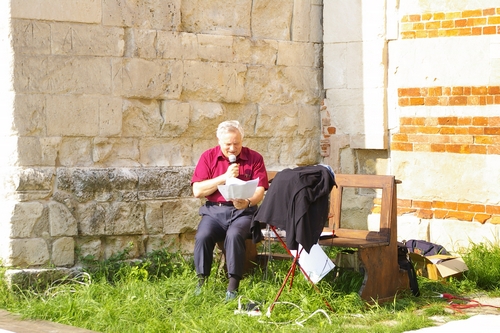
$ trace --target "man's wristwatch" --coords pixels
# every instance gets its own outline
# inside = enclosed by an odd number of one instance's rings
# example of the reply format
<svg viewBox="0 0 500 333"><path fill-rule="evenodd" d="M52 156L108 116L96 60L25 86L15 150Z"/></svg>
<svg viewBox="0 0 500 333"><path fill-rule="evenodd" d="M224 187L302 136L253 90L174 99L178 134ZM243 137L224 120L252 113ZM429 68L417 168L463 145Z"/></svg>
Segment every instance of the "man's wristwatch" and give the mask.
<svg viewBox="0 0 500 333"><path fill-rule="evenodd" d="M246 199L248 202L248 207L246 208L250 208L251 207L251 203L250 199Z"/></svg>

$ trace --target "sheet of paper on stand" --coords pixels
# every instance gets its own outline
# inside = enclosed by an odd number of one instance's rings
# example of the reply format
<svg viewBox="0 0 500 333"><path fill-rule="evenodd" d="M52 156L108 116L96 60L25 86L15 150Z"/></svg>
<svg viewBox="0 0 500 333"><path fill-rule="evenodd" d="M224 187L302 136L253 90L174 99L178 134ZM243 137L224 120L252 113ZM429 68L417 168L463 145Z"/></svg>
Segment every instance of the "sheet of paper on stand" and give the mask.
<svg viewBox="0 0 500 333"><path fill-rule="evenodd" d="M325 231L325 230L321 232L320 239L324 239L331 238L334 236L334 232L333 230L331 231Z"/></svg>
<svg viewBox="0 0 500 333"><path fill-rule="evenodd" d="M305 250L301 251L302 247L300 244L298 250L300 254L299 259L299 263L300 267L304 270L309 277L313 283L317 283L332 270L334 269L335 265L318 244L314 244L308 254ZM298 251L295 250L291 250L292 255L295 257Z"/></svg>
<svg viewBox="0 0 500 333"><path fill-rule="evenodd" d="M248 181L244 181L237 178L229 178L224 185L218 185L218 189L226 201L230 201L233 199L244 199L249 198L253 196L259 182L259 178L252 180Z"/></svg>

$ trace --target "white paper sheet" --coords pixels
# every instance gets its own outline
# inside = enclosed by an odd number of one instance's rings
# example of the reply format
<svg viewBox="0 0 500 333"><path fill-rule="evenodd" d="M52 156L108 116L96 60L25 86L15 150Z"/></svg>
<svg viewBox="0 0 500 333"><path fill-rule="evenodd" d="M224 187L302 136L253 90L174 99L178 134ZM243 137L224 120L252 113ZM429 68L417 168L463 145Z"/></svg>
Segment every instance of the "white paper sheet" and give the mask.
<svg viewBox="0 0 500 333"><path fill-rule="evenodd" d="M237 178L229 178L224 185L218 185L218 189L226 201L230 201L233 199L245 199L249 198L253 196L259 182L259 178L252 180L248 181L244 181Z"/></svg>
<svg viewBox="0 0 500 333"><path fill-rule="evenodd" d="M318 244L314 244L311 249L309 254L304 250L300 251L299 264L304 270L315 285L318 282L332 270L334 269L335 265ZM292 254L295 258L297 252L298 251L292 250ZM299 252L302 246L299 243Z"/></svg>

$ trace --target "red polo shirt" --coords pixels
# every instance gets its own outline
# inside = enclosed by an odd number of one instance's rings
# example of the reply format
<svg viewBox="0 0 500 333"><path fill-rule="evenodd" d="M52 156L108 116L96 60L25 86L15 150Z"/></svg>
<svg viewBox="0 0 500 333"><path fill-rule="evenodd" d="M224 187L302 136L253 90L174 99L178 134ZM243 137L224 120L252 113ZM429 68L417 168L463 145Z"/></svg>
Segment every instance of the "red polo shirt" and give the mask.
<svg viewBox="0 0 500 333"><path fill-rule="evenodd" d="M191 184L213 178L225 173L230 164L227 158L221 152L220 146L217 146L206 151L201 155L192 177ZM267 191L269 184L263 158L259 153L246 147L242 147L240 154L237 157L236 163L239 163L239 174L238 178L242 180L247 181L259 178L259 182L258 186L263 186ZM213 202L224 202L225 200L218 190L207 196L206 199Z"/></svg>

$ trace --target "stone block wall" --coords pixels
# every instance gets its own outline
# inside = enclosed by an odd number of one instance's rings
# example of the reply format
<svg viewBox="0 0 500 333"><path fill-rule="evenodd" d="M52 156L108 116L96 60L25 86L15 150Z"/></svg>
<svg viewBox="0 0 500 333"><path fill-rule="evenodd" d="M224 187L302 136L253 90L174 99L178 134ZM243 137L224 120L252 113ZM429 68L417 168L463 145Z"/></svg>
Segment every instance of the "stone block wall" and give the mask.
<svg viewBox="0 0 500 333"><path fill-rule="evenodd" d="M10 0L2 4L3 22L0 29L8 65L3 65L1 94L6 96L0 142L5 152L1 158L0 256L4 264L18 267L75 266L79 256L90 255L101 260L128 247L132 258L165 246L190 252L198 219L200 201L193 198L189 182L193 168L202 151L217 144L215 129L220 121L238 119L246 129L244 144L261 152L269 170L320 162L321 104L323 98L321 58L322 46L322 0L230 0L226 1L206 0Z"/></svg>

